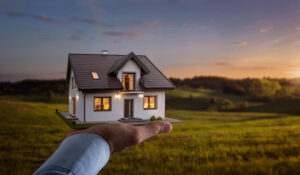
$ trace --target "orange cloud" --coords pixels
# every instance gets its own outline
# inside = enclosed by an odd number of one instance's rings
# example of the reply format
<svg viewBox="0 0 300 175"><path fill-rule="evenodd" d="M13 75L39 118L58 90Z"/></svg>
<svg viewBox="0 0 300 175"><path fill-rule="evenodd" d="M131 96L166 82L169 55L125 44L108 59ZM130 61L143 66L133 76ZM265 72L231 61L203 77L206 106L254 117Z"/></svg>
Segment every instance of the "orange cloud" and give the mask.
<svg viewBox="0 0 300 175"><path fill-rule="evenodd" d="M262 28L259 30L261 34L262 33L266 33L272 30L272 27L266 27Z"/></svg>
<svg viewBox="0 0 300 175"><path fill-rule="evenodd" d="M248 42L246 41L238 41L234 43L234 45L240 47L248 45Z"/></svg>
<svg viewBox="0 0 300 175"><path fill-rule="evenodd" d="M228 62L217 62L216 65L221 66L229 66L231 64Z"/></svg>

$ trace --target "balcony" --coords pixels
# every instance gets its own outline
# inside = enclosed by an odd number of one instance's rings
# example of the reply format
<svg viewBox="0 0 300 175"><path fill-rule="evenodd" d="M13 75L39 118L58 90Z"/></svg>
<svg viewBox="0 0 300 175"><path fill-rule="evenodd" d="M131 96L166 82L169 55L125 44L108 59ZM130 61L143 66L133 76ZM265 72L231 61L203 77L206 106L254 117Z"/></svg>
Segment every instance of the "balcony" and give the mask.
<svg viewBox="0 0 300 175"><path fill-rule="evenodd" d="M133 91L121 91L121 94L144 94L144 91L135 90Z"/></svg>

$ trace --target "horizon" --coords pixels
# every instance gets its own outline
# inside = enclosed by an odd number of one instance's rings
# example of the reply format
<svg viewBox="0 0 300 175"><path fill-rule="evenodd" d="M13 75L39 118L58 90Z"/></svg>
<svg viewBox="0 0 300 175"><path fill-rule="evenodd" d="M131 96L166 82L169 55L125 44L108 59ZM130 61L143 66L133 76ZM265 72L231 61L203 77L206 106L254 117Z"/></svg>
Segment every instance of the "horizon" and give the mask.
<svg viewBox="0 0 300 175"><path fill-rule="evenodd" d="M277 80L275 79L282 80L282 79L289 80L300 80L300 77L293 77L289 78L281 77L283 78L277 77L251 77L235 78L222 76L212 75L195 75L191 77L185 77L181 78L173 76L167 77L169 79L178 79L182 80L187 79L192 79L196 77L214 77L223 78L231 80L236 80L253 79L272 79ZM11 81L4 81L6 80L2 81L0 76L0 83L16 83L26 81L66 81L66 78L51 78L47 79L37 78L30 78L22 79Z"/></svg>
<svg viewBox="0 0 300 175"><path fill-rule="evenodd" d="M0 60L0 82L7 81L14 82L29 79L64 79L66 74L68 53L99 53L106 48L110 54L126 54L132 51L138 54L146 55L167 77L184 78L191 78L195 76L213 76L226 77L235 79L268 77L273 78L286 78L291 79L300 77L300 23L299 19L300 13L300 1L294 0L287 1L275 0L262 1L258 0L242 2L238 0L222 1L195 0L179 1L138 1L132 0L118 1L114 0L109 1L86 0L41 2L36 0L21 1L0 1L0 18L2 22L0 48L1 53Z"/></svg>

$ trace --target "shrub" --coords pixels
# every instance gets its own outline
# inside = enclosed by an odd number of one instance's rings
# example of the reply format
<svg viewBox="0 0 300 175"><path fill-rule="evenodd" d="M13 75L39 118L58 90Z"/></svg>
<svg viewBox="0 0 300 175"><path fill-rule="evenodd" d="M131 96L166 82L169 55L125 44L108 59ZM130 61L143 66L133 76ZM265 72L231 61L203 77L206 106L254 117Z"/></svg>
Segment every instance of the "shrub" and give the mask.
<svg viewBox="0 0 300 175"><path fill-rule="evenodd" d="M160 116L156 118L158 119L156 120L162 120L162 117Z"/></svg>
<svg viewBox="0 0 300 175"><path fill-rule="evenodd" d="M246 93L245 89L241 86L237 84L233 83L228 83L230 84L226 84L223 88L222 90L224 94L225 93L226 93L238 95L245 95Z"/></svg>
<svg viewBox="0 0 300 175"><path fill-rule="evenodd" d="M239 111L239 112L247 110L249 107L249 105L247 101L245 101L243 102L238 104L234 106L233 110L235 111Z"/></svg>
<svg viewBox="0 0 300 175"><path fill-rule="evenodd" d="M217 100L217 98L216 97L212 97L210 100L210 104L216 104Z"/></svg>
<svg viewBox="0 0 300 175"><path fill-rule="evenodd" d="M233 107L234 105L232 101L228 99L224 99L222 102L222 109L229 109Z"/></svg>
<svg viewBox="0 0 300 175"><path fill-rule="evenodd" d="M151 121L155 121L156 119L157 118L153 115L150 119Z"/></svg>
<svg viewBox="0 0 300 175"><path fill-rule="evenodd" d="M244 103L243 101L242 108L244 109L248 109L249 107L249 105L247 101L245 101Z"/></svg>

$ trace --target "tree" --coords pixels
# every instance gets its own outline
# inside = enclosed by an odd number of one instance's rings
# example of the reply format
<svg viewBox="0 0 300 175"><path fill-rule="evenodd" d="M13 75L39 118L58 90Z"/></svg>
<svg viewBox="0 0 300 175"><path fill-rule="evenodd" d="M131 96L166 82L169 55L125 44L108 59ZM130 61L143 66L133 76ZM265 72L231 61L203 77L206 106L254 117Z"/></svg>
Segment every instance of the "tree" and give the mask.
<svg viewBox="0 0 300 175"><path fill-rule="evenodd" d="M258 101L264 100L262 101L273 99L278 91L281 90L281 86L277 81L273 81L266 79L256 79L252 81L249 88L248 87L248 92L250 99L255 100L260 100Z"/></svg>

